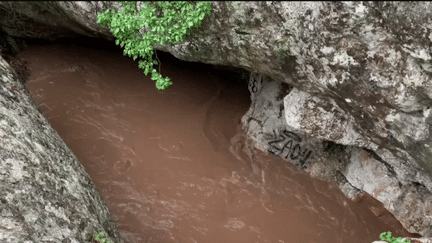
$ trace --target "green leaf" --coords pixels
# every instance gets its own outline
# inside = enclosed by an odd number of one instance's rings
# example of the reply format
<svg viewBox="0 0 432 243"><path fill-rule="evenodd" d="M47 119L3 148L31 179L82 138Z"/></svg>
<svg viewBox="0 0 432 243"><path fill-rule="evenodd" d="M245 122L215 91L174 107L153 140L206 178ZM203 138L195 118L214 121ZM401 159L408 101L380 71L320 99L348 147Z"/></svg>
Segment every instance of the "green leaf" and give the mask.
<svg viewBox="0 0 432 243"><path fill-rule="evenodd" d="M184 36L189 34L191 27L199 27L206 14L211 14L211 2L199 2L191 3L184 1L170 2L164 1L152 3L143 2L144 6L137 14L137 4L133 1L127 2L121 1L122 10L109 9L103 13L98 14L97 21L102 27L109 25L111 31L116 38L115 43L125 48L124 53L130 56L133 56L134 60L140 55L146 60L139 62L139 68L146 70L144 72L147 76L152 66L158 64L156 60L152 60L153 50L153 44L157 43L174 42L179 42L183 40ZM168 77L164 78L154 69L152 69L152 79L156 81L156 87L159 89L165 89L172 84ZM162 9L163 13L162 17L158 18L155 14L155 9L154 4ZM148 30L141 37L140 28L148 28Z"/></svg>

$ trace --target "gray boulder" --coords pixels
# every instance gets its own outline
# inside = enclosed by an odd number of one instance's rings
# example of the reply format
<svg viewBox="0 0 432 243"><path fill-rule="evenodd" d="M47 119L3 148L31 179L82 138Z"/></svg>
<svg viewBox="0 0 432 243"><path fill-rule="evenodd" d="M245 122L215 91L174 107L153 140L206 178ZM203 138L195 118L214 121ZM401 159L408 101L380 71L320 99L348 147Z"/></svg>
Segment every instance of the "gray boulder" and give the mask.
<svg viewBox="0 0 432 243"><path fill-rule="evenodd" d="M432 49L432 4L427 2L212 2L212 13L204 21L200 28L193 28L183 42L153 46L157 49L169 52L182 60L229 66L240 69L249 75L248 83L252 102L251 108L243 118L243 129L252 142L252 146L271 153L299 166L312 176L337 183L343 192L354 200L365 192L380 201L402 224L409 232L432 238L432 137L431 133L432 113ZM0 17L4 12L9 17L0 19L0 27L10 38L5 42L9 49L23 37L36 37L54 40L66 36L83 35L114 40L108 28L103 29L96 22L96 15L110 7L122 9L116 2L106 6L100 2L0 2ZM141 34L148 30L142 28Z"/></svg>

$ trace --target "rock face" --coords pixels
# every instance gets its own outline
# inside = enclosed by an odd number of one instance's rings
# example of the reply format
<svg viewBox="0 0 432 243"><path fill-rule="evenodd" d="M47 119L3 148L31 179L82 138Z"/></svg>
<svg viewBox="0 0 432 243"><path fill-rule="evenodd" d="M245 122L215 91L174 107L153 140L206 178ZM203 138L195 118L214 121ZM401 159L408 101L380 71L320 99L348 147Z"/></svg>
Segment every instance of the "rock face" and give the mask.
<svg viewBox="0 0 432 243"><path fill-rule="evenodd" d="M156 49L170 52L181 60L229 66L241 69L249 74L249 87L252 103L251 108L242 119L244 130L257 148L274 154L300 166L310 174L324 180L337 182L342 191L355 201L364 193L369 194L384 204L409 232L432 238L432 77L432 4L428 2L407 3L403 2L212 2L212 12L199 29L193 29L183 42L163 45L154 45ZM28 3L0 2L0 27L10 38L3 41L5 49L15 49L20 38L34 37L54 40L65 36L84 35L114 40L109 29L103 29L96 22L96 15L110 7L99 2L34 2ZM117 10L121 9L117 3L110 3ZM18 101L11 98L7 105Z"/></svg>

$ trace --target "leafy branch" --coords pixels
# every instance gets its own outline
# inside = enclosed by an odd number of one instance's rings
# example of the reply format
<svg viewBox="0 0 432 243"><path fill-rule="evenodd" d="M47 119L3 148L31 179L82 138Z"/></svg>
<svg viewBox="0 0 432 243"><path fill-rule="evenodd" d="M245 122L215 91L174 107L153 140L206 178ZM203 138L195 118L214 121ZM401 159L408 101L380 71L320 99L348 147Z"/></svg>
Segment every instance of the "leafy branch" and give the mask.
<svg viewBox="0 0 432 243"><path fill-rule="evenodd" d="M164 90L169 87L172 83L169 77L162 78L159 65L159 73L151 67L161 62L155 55L158 61L152 59L153 51L153 47L155 43L162 44L169 42L173 43L183 41L185 35L189 35L189 29L193 27L199 28L206 15L211 13L211 2L196 2L192 3L184 1L180 1L170 2L166 1L148 2L139 2L144 6L138 11L137 1L119 1L123 8L119 13L114 9L109 9L97 16L97 22L103 27L109 25L112 32L117 39L115 44L124 46L124 53L131 57L135 60L139 56L145 59L139 62L139 68L144 69L144 75L151 73L151 79L155 81L157 90ZM142 27L147 30L141 38L137 35ZM157 16L156 12L157 8L163 12L161 17Z"/></svg>
<svg viewBox="0 0 432 243"><path fill-rule="evenodd" d="M411 242L408 238L408 241L404 242L406 241L402 240L402 237L400 237L396 238L391 236L391 232L384 232L380 234L380 239L384 241L386 241L390 243L411 243Z"/></svg>

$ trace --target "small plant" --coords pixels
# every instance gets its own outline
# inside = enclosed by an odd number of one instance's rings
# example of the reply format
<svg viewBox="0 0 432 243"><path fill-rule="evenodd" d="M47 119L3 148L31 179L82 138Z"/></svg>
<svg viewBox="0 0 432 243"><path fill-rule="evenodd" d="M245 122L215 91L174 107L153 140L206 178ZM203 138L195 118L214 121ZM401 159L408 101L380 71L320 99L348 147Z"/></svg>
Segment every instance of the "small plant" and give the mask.
<svg viewBox="0 0 432 243"><path fill-rule="evenodd" d="M407 241L402 240L402 237L400 237L396 238L391 236L391 232L384 232L380 234L380 239L384 241L386 241L390 243L410 243L412 242L408 239Z"/></svg>
<svg viewBox="0 0 432 243"><path fill-rule="evenodd" d="M92 242L97 243L112 243L112 241L111 240L107 240L105 234L105 232L103 231L97 234L96 233Z"/></svg>
<svg viewBox="0 0 432 243"><path fill-rule="evenodd" d="M171 80L167 77L163 78L160 73L160 64L158 73L152 66L159 63L152 59L154 44L174 43L183 41L184 37L190 33L190 28L194 27L199 28L205 16L211 13L211 2L193 1L195 2L175 1L140 2L144 7L138 12L137 1L119 1L123 8L120 12L111 8L97 16L97 22L103 27L109 26L113 34L117 39L115 44L124 46L124 53L130 56L135 60L139 56L145 59L140 61L138 66L143 69L146 76L150 73L152 80L156 81L156 88L159 90L164 90L172 84ZM149 29L141 37L138 35L139 31L145 27ZM157 9L161 10L162 14L157 14Z"/></svg>

